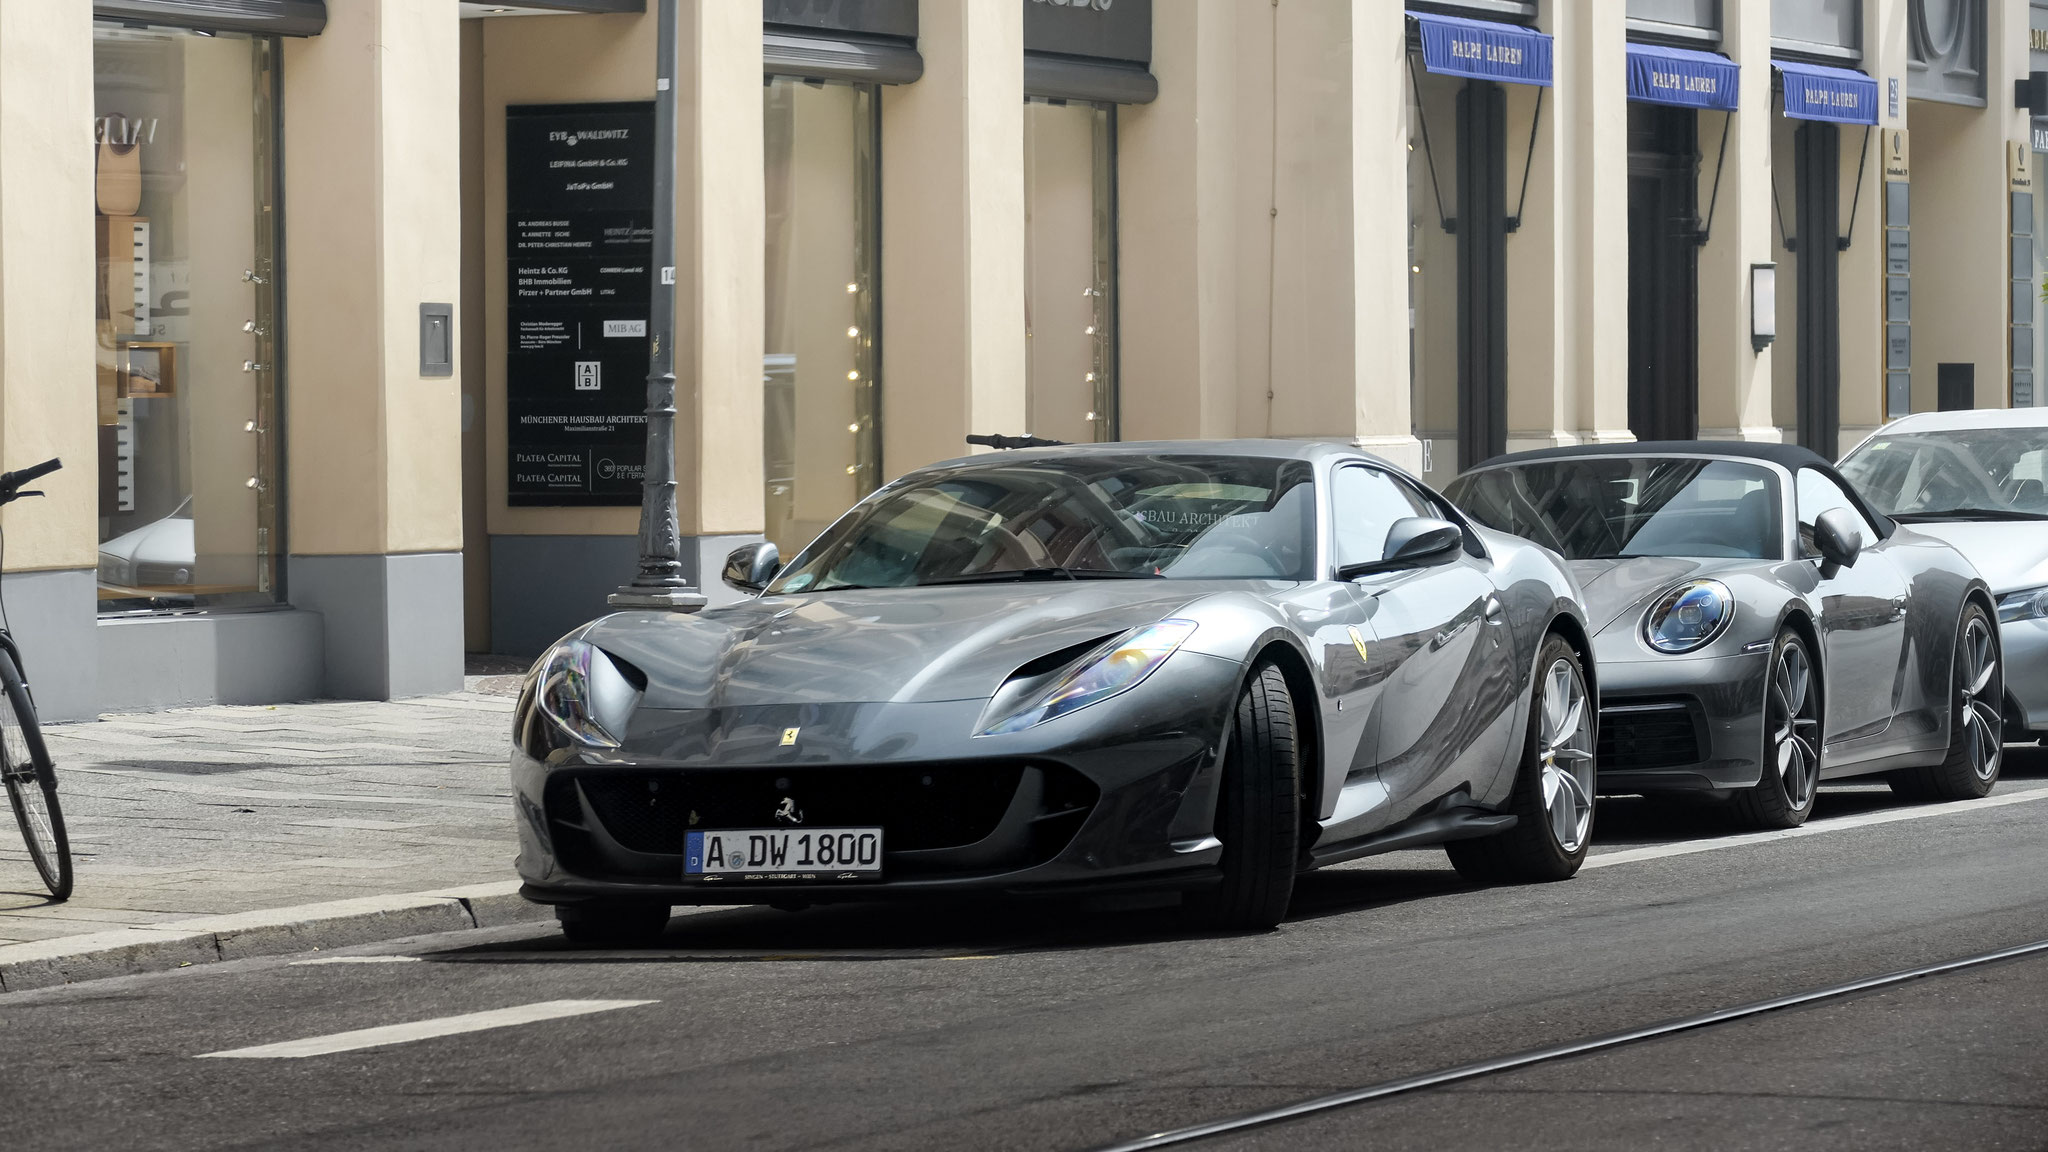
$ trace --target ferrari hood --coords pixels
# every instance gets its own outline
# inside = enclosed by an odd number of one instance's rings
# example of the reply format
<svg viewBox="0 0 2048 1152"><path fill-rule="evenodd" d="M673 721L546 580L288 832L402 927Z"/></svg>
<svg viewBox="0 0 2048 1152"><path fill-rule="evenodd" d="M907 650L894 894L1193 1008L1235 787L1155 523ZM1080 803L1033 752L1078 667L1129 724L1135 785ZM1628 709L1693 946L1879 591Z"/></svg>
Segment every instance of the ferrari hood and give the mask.
<svg viewBox="0 0 2048 1152"><path fill-rule="evenodd" d="M1695 577L1707 577L1733 568L1758 563L1752 560L1731 560L1667 557L1634 557L1615 559L1569 561L1569 565L1584 595L1589 625L1596 635L1624 617L1647 607L1647 601L1673 583Z"/></svg>
<svg viewBox="0 0 2048 1152"><path fill-rule="evenodd" d="M1995 594L2048 584L2048 522L1950 522L1908 523L1908 530L1948 543L1974 565Z"/></svg>
<svg viewBox="0 0 2048 1152"><path fill-rule="evenodd" d="M1038 657L1161 619L1203 594L1187 582L1159 581L1096 581L860 590L756 598L694 614L622 613L595 622L582 638L640 669L648 679L642 707L679 710L798 703L929 702L987 698L1016 667Z"/></svg>

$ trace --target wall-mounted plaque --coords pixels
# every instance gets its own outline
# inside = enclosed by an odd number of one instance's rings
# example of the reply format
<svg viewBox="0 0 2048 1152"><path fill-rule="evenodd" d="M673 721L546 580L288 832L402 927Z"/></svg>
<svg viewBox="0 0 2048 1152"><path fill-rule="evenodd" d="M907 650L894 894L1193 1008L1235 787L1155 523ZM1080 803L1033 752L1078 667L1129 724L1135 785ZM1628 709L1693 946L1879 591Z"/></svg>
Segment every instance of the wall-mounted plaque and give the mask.
<svg viewBox="0 0 2048 1152"><path fill-rule="evenodd" d="M638 505L644 460L652 224L653 105L649 103L519 106L508 108L506 134L508 503L514 506Z"/></svg>

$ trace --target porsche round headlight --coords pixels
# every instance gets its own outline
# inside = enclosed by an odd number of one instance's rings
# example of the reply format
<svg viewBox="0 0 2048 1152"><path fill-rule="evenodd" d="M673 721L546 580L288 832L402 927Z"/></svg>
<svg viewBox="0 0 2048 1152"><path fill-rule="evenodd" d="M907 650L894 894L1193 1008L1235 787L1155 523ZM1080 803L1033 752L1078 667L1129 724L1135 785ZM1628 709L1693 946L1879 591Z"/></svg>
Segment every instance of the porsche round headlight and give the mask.
<svg viewBox="0 0 2048 1152"><path fill-rule="evenodd" d="M1998 600L1998 617L2002 624L2030 620L2048 619L2048 587L2036 587L2004 593Z"/></svg>
<svg viewBox="0 0 2048 1152"><path fill-rule="evenodd" d="M1193 634L1197 624L1185 619L1169 619L1133 630L1094 650L1066 672L1012 703L999 697L991 703L993 715L985 718L979 734L985 736L1020 731L1127 691L1145 679Z"/></svg>
<svg viewBox="0 0 2048 1152"><path fill-rule="evenodd" d="M1675 586L1654 602L1644 618L1644 639L1654 649L1662 653L1676 654L1692 651L1709 643L1724 631L1734 616L1734 600L1726 586L1715 580L1695 580Z"/></svg>

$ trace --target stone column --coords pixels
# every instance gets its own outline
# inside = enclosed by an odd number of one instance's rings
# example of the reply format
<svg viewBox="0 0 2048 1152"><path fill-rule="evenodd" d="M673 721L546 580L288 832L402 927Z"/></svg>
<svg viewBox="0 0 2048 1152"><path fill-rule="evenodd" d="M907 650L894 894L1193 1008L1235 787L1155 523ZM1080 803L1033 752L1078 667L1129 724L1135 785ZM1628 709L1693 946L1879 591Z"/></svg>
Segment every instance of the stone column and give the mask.
<svg viewBox="0 0 2048 1152"><path fill-rule="evenodd" d="M1509 450L1564 444L1628 441L1627 303L1628 287L1626 42L1623 7L1617 4L1545 5L1542 28L1553 36L1554 80L1536 136L1529 193L1520 228L1508 237ZM1536 91L1529 86L1509 85L1508 211L1514 214Z"/></svg>
<svg viewBox="0 0 2048 1152"><path fill-rule="evenodd" d="M1237 109L1236 4L1231 0L1187 0L1153 5L1153 67L1160 93L1153 103L1118 108L1119 256L1119 318L1122 436L1131 440L1231 436L1236 426L1236 300L1241 290L1234 225Z"/></svg>
<svg viewBox="0 0 2048 1152"><path fill-rule="evenodd" d="M1700 250L1698 269L1698 359L1700 436L1704 439L1780 442L1785 438L1773 415L1773 347L1754 352L1751 329L1751 265L1774 261L1774 211L1771 198L1772 69L1770 59L1770 0L1723 0L1723 51L1740 66L1739 104L1734 113L1699 112L1701 165L1698 198L1703 222L1711 203L1714 211L1708 241ZM1723 130L1728 136L1715 202L1715 172ZM1777 274L1780 285L1788 283L1789 270L1781 268Z"/></svg>
<svg viewBox="0 0 2048 1152"><path fill-rule="evenodd" d="M66 467L32 486L48 496L12 505L0 518L6 529L4 592L7 606L44 719L79 719L96 712L97 666L95 576L98 483L95 348L95 280L92 42L90 5L0 0L0 468L15 469L60 456Z"/></svg>
<svg viewBox="0 0 2048 1152"><path fill-rule="evenodd" d="M286 148L286 299L290 558L286 578L294 604L324 615L327 692L342 697L384 698L460 688L463 668L459 394L455 377L425 378L419 373L418 309L421 302L460 302L458 19L454 6L398 0L360 0L332 7L322 36L284 41L284 139L319 144Z"/></svg>
<svg viewBox="0 0 2048 1152"><path fill-rule="evenodd" d="M1022 8L1015 0L949 0L920 6L919 48L926 72L915 84L885 87L882 94L883 194L881 407L884 473L894 477L920 465L968 453L967 433L1022 433L1025 414Z"/></svg>

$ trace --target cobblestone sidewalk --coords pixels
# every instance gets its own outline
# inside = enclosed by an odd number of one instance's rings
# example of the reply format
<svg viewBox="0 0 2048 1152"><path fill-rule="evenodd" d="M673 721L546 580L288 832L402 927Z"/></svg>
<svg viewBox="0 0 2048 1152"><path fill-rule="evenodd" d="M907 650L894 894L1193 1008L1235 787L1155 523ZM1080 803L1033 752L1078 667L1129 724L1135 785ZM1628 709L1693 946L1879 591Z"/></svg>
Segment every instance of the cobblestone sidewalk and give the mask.
<svg viewBox="0 0 2048 1152"><path fill-rule="evenodd" d="M0 803L0 945L189 918L512 879L514 840L506 763L513 677L472 677L465 692L393 702L327 702L251 707L206 707L53 726L46 731L77 864L76 892L66 905L47 904L8 811Z"/></svg>

